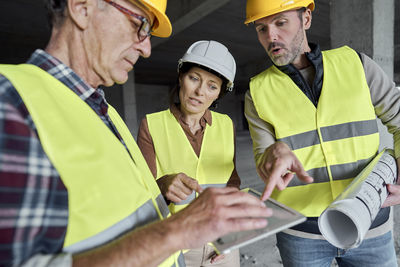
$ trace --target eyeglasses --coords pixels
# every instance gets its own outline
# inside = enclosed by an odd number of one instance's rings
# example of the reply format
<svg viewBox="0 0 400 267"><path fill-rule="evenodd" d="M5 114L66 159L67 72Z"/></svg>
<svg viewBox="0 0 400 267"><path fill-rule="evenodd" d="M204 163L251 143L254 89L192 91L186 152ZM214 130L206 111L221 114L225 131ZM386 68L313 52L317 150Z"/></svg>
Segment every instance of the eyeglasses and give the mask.
<svg viewBox="0 0 400 267"><path fill-rule="evenodd" d="M130 16L140 20L141 24L138 30L137 35L139 42L140 42L144 41L147 37L151 36L152 28L152 26L148 20L148 19L135 13L120 5L116 3L111 0L103 0L107 3L118 9L119 11L128 16Z"/></svg>

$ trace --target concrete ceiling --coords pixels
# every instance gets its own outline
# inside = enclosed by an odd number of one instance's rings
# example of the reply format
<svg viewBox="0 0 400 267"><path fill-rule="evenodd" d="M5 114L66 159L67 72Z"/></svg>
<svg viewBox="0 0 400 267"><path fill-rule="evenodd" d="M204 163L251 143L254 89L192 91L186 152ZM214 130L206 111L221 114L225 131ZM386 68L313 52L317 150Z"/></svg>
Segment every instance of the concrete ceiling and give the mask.
<svg viewBox="0 0 400 267"><path fill-rule="evenodd" d="M190 44L198 40L216 40L224 43L235 57L238 68L236 79L236 87L240 93L246 90L249 78L270 64L265 52L258 42L253 26L245 26L243 23L245 15L245 0L168 0L167 13L173 23L173 35L167 39L152 37L152 56L148 59L140 59L135 68L135 78L137 83L148 84L160 84L173 85L176 80L176 68L177 62ZM47 26L46 13L43 7L43 0L0 0L0 63L23 63L36 48L44 48L49 38L49 30ZM316 9L313 13L313 21L312 26L308 33L309 41L319 43L324 50L330 48L330 0L316 0ZM395 81L400 84L400 1L396 0L395 15Z"/></svg>

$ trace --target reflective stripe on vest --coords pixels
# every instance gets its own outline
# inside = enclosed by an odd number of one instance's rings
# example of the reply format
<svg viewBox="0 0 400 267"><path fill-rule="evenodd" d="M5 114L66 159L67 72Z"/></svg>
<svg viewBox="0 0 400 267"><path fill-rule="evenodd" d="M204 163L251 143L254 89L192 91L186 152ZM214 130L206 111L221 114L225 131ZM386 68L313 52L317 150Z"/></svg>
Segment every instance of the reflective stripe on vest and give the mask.
<svg viewBox="0 0 400 267"><path fill-rule="evenodd" d="M231 175L233 170L234 146L233 125L231 120L227 115L211 112L212 118L212 126L206 125L200 153L198 158L178 121L169 110L167 110L147 115L148 128L154 144L157 168L157 178L170 174L181 172L197 180L202 187L216 186L219 187L225 186ZM194 193L187 199L179 203L173 203L168 206L172 213L182 209L196 197Z"/></svg>
<svg viewBox="0 0 400 267"><path fill-rule="evenodd" d="M139 227L151 222L155 221L159 219L156 209L155 210L151 200L149 200L145 203L129 216L118 222L105 230L104 231L93 236L73 244L65 248L64 251L73 253L87 250L105 243L110 240L134 228L135 227Z"/></svg>
<svg viewBox="0 0 400 267"><path fill-rule="evenodd" d="M109 105L109 114L125 142L133 159L122 144L89 106L67 87L48 73L33 65L23 64L18 66L8 65L0 65L0 72L11 81L23 100L35 124L43 149L59 173L68 191L69 203L69 219L66 237L64 245L65 249L74 253L101 245L114 239L122 234L139 226L162 218L161 213L168 214L165 203L159 207L157 203L163 204L162 196L132 136L128 136L129 131L114 109ZM162 266L171 266L178 261L179 252L166 259Z"/></svg>
<svg viewBox="0 0 400 267"><path fill-rule="evenodd" d="M179 255L177 262L179 264L176 266L182 266L180 267L184 266L182 267L186 266L183 253L181 252Z"/></svg>
<svg viewBox="0 0 400 267"><path fill-rule="evenodd" d="M277 140L287 143L302 163L305 169L315 180L313 184L304 185L295 177L288 188L280 192L274 191L272 196L276 199L308 216L318 216L342 191L376 154L379 146L379 136L374 108L371 101L369 88L366 82L363 66L356 52L346 47L323 52L324 81L317 109L312 103L290 78L274 66L253 78L250 84L250 91L256 109L260 117L273 126Z"/></svg>

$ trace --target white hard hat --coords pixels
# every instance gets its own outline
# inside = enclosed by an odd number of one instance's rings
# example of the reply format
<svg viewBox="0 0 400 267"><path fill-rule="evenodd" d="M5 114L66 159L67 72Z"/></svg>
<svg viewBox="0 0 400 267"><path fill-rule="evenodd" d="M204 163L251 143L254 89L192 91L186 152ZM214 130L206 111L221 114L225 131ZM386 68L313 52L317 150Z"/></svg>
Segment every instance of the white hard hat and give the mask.
<svg viewBox="0 0 400 267"><path fill-rule="evenodd" d="M233 83L236 71L236 65L235 61L233 57L226 47L222 44L218 42L214 41L198 41L193 43L179 61L178 64L178 72L183 63L188 62L193 63L204 66L220 74L228 80L227 90L232 91L234 83Z"/></svg>

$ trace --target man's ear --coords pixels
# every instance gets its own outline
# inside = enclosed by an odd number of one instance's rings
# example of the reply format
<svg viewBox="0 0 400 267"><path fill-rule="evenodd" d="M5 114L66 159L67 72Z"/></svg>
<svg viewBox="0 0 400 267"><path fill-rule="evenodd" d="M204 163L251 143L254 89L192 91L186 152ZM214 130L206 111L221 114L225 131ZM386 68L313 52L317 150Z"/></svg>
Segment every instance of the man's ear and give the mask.
<svg viewBox="0 0 400 267"><path fill-rule="evenodd" d="M308 8L306 8L305 12L303 14L303 25L305 30L307 30L311 27L312 15L312 11Z"/></svg>
<svg viewBox="0 0 400 267"><path fill-rule="evenodd" d="M92 16L95 6L95 2L98 0L68 0L68 9L69 15L72 21L81 29L85 29L88 25L90 20L90 16Z"/></svg>

